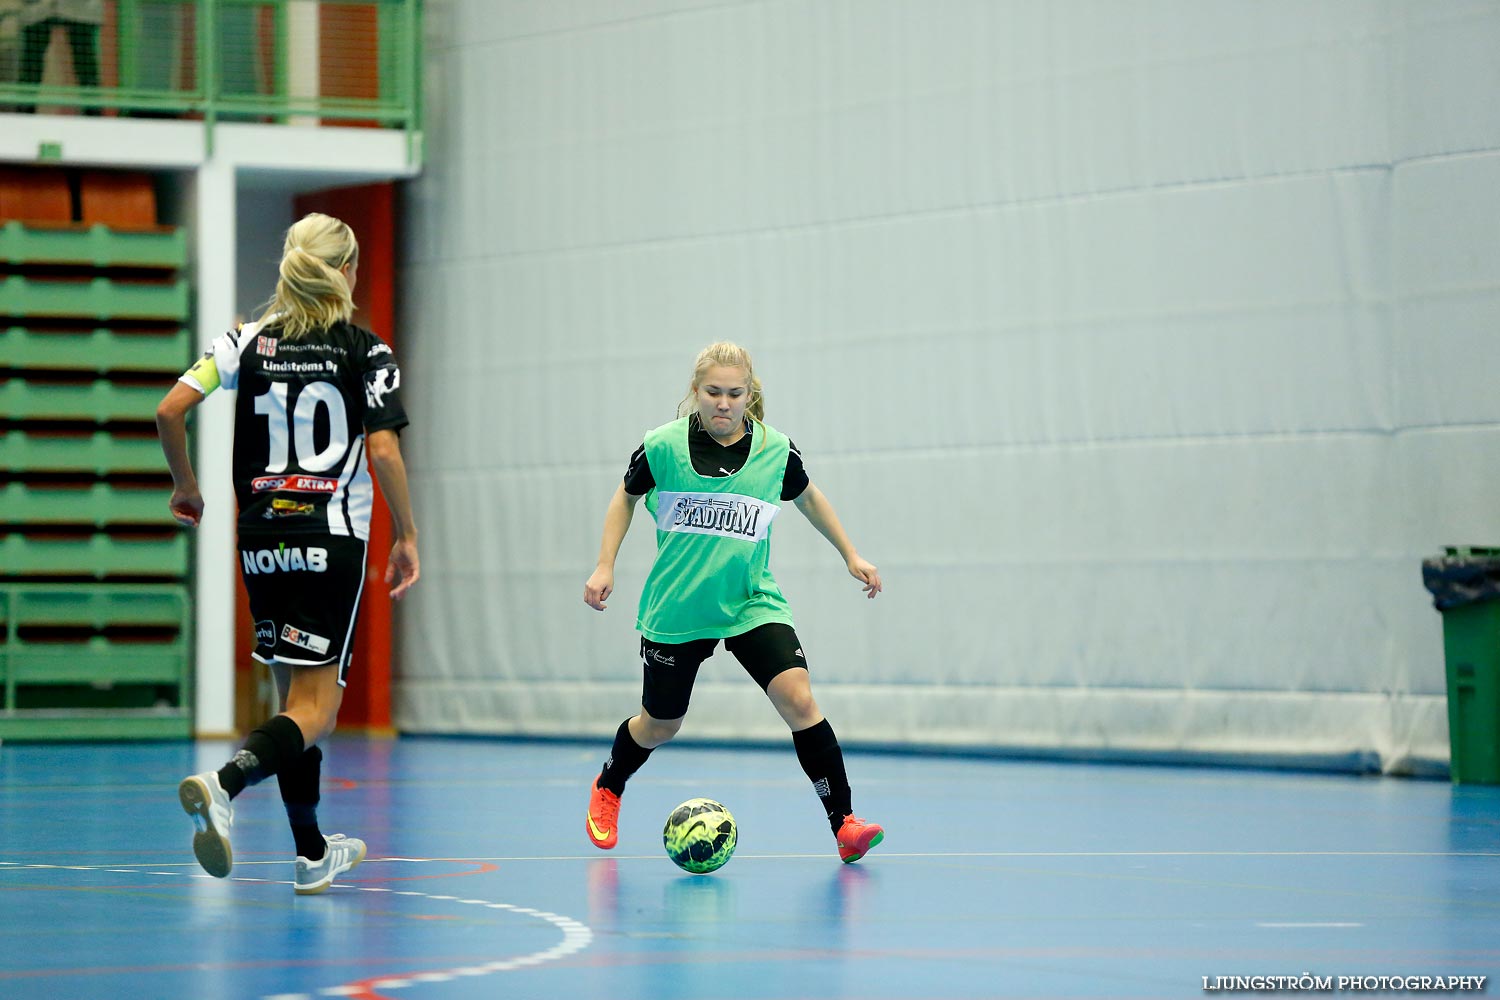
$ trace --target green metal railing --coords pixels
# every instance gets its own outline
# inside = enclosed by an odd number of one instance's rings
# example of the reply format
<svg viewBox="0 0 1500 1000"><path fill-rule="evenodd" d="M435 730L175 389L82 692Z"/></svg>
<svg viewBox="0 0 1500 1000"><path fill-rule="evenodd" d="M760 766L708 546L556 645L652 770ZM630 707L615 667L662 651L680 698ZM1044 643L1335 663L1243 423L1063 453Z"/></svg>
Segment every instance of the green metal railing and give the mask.
<svg viewBox="0 0 1500 1000"><path fill-rule="evenodd" d="M202 120L209 129L222 120L283 123L360 124L403 130L409 135L413 161L420 159L422 0L114 0L114 15L98 33L102 86L90 87L22 83L24 67L16 79L0 80L0 111L57 108L142 117L184 117ZM16 49L15 66L24 62L19 35L9 41Z"/></svg>

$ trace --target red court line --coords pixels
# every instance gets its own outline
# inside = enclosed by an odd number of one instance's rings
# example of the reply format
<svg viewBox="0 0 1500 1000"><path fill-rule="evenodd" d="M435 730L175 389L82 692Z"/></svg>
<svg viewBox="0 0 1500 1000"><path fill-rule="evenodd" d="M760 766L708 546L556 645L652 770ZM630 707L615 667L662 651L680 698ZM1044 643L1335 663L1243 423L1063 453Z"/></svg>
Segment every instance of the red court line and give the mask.
<svg viewBox="0 0 1500 1000"><path fill-rule="evenodd" d="M153 852L147 850L52 850L6 851L0 858L0 862L15 857L84 857L119 856L140 858L152 856ZM169 850L165 849L154 852L161 855L164 859L176 859L180 862L185 852L190 854L190 849L173 848ZM257 852L242 852L238 850L234 851L235 858L246 857L285 857L282 853L265 851ZM171 860L164 860L160 862L143 861L133 867L152 864L170 864ZM13 866L0 864L0 870L11 867L28 867L24 865ZM102 864L87 867L108 867ZM188 835L184 834L181 839L188 840Z"/></svg>
<svg viewBox="0 0 1500 1000"><path fill-rule="evenodd" d="M472 865L472 870L412 876L399 876L341 880L339 884L347 886L376 885L393 882L405 882L473 876L498 871L500 865L488 862L468 862L457 859L432 858L419 860L423 863L447 863ZM153 882L146 886L123 886L111 884L106 886L29 885L10 885L0 882L0 891L91 891L136 888L167 888L188 883ZM36 874L44 872L55 873L61 871L77 875L80 867L86 872L116 873L106 865L91 866L35 868L24 866L7 866L0 871L6 870ZM195 879L198 873L184 866L184 871L169 873ZM281 880L269 879L255 879L261 881L276 883ZM379 863L381 859L367 859L367 863L373 861Z"/></svg>
<svg viewBox="0 0 1500 1000"><path fill-rule="evenodd" d="M86 886L40 885L0 886L0 891L13 892L45 892L49 893L66 892L113 892L125 890L141 890L145 889L170 890L186 887L187 883L175 882L166 882L158 880L151 883L137 885L123 884L94 885Z"/></svg>
<svg viewBox="0 0 1500 1000"><path fill-rule="evenodd" d="M195 962L186 964L65 968L15 971L0 971L0 980L36 979L117 975L135 975L155 973L200 972L207 970L221 970L225 971L263 969L321 968L355 965L370 965L370 956L356 956L345 959L316 959L249 961L226 963ZM423 963L432 961L432 955L417 956L386 957L379 960L395 963ZM491 956L473 957L472 962L479 963L494 960ZM375 978L393 978L398 975L393 973L389 976Z"/></svg>

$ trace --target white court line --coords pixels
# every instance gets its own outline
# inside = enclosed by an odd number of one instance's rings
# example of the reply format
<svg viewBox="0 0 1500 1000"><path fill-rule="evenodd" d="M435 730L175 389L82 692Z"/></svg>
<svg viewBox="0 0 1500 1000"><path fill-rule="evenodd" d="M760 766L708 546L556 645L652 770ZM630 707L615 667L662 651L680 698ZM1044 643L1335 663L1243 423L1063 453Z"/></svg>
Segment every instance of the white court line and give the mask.
<svg viewBox="0 0 1500 1000"><path fill-rule="evenodd" d="M504 911L547 922L562 932L563 938L558 944L542 951L503 960L446 970L432 970L387 978L359 980L378 990L404 989L416 984L447 982L461 976L479 976L531 967L559 959L586 948L593 941L593 932L588 926L567 916L510 903L432 894L417 891L353 885L333 886L336 890L422 897L433 901L446 901ZM200 871L156 871L151 869L170 866L100 865L96 866L56 865L0 861L0 870L45 870L158 875L167 877L214 878ZM361 992L365 988L348 983L318 990L320 996L346 996ZM472 859L367 859L362 864L381 861L417 863L465 863ZM293 886L292 881L235 876L230 881ZM311 994L279 994L265 996L262 1000L312 1000ZM285 861L240 863L286 865ZM196 864L182 868L196 869Z"/></svg>

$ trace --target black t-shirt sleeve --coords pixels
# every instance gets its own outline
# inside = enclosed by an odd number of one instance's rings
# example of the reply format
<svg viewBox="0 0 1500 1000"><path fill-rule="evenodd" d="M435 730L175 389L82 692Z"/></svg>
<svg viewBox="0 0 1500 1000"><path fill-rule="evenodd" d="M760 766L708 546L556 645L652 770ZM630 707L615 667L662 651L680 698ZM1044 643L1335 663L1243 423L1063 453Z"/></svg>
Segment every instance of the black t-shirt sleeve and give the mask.
<svg viewBox="0 0 1500 1000"><path fill-rule="evenodd" d="M641 496L651 491L657 485L645 455L644 443L633 454L623 481L626 493L633 496Z"/></svg>
<svg viewBox="0 0 1500 1000"><path fill-rule="evenodd" d="M800 453L797 449L795 443L789 441L789 448L781 495L782 501L789 501L797 499L806 489L810 482L810 478L805 470Z"/></svg>
<svg viewBox="0 0 1500 1000"><path fill-rule="evenodd" d="M401 373L391 348L374 333L367 333L365 340L365 355L361 362L366 406L363 425L367 433L382 430L401 431L409 422L400 398Z"/></svg>

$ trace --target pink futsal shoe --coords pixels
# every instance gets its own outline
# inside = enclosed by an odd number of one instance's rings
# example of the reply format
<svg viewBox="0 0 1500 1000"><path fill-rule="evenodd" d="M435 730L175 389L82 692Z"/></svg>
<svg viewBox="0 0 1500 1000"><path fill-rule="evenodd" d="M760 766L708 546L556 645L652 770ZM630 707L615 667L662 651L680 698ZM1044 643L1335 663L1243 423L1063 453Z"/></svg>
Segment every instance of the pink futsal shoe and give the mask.
<svg viewBox="0 0 1500 1000"><path fill-rule="evenodd" d="M852 814L846 815L837 835L837 842L840 859L845 863L851 863L859 860L871 849L883 841L884 833L882 826L872 823L868 823Z"/></svg>
<svg viewBox="0 0 1500 1000"><path fill-rule="evenodd" d="M597 778L592 788L587 817L587 833L592 843L600 849L607 850L614 848L618 841L617 819L620 806L620 797L608 789L600 787Z"/></svg>

